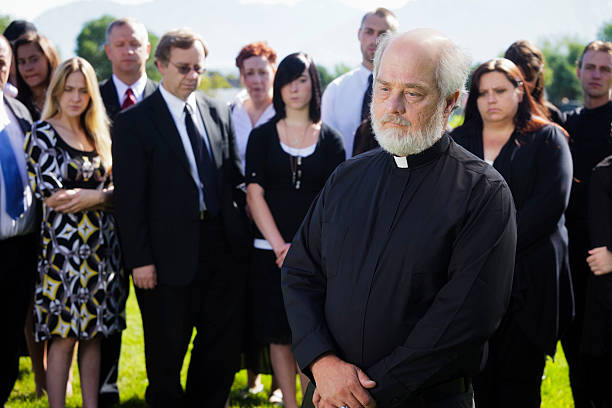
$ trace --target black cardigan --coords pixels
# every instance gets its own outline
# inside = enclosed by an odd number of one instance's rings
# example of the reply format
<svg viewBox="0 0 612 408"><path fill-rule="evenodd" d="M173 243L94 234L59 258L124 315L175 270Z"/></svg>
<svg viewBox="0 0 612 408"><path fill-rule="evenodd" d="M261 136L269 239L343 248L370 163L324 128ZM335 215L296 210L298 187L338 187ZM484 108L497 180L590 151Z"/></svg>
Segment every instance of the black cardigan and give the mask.
<svg viewBox="0 0 612 408"><path fill-rule="evenodd" d="M568 239L564 215L569 198L572 176L572 163L567 140L559 127L552 125L547 125L535 132L514 132L499 153L493 164L494 168L502 175L510 187L517 212L517 248L512 298L507 317L515 318L530 340L549 355L554 355L557 341L573 318L574 307L568 259ZM456 142L480 158L484 158L481 125L467 124L454 130L451 135Z"/></svg>

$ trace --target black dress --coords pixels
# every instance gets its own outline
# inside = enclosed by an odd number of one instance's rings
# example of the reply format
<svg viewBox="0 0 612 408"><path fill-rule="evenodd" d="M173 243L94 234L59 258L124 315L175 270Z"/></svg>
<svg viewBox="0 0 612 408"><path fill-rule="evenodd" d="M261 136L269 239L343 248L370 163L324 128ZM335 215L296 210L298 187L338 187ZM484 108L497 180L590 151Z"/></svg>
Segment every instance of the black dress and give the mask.
<svg viewBox="0 0 612 408"><path fill-rule="evenodd" d="M274 218L276 224L285 242L291 242L313 200L317 195L336 166L344 160L345 154L341 134L323 123L314 153L300 159L301 163L297 164L297 159L283 150L276 128L277 120L272 120L254 129L249 136L246 153L246 174L247 184L257 183L265 190L264 197ZM255 248L253 255L249 286L253 293L252 320L254 337L261 343L289 344L291 340L291 333L287 320L280 286L281 272L275 262L274 251ZM257 230L256 238L263 239L262 234ZM294 169L297 174L294 181Z"/></svg>
<svg viewBox="0 0 612 408"><path fill-rule="evenodd" d="M572 165L568 143L560 128L553 125L548 125L535 132L514 132L499 153L493 164L510 186L517 211L517 244L513 288L510 306L501 326L492 339L489 357L485 373L481 377L490 381L491 405L484 403L479 404L479 386L475 381L475 391L477 406L539 406L541 374L544 368L546 354L554 356L557 342L573 318L573 298L568 261L568 241L564 215L570 193ZM481 125L468 124L454 130L452 134L455 141L480 158L484 157ZM529 386L525 388L504 389L504 381L520 378ZM481 389L480 396L487 392Z"/></svg>

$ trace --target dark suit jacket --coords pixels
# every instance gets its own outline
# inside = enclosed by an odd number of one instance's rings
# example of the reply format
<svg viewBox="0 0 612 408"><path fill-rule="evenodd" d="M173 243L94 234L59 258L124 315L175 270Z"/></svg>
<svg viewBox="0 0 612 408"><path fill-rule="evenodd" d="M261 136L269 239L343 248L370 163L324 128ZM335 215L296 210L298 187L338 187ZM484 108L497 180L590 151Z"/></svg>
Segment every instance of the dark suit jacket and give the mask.
<svg viewBox="0 0 612 408"><path fill-rule="evenodd" d="M190 168L180 137L168 108L158 89L153 94L132 108L120 113L113 128L113 151L116 215L118 220L125 262L128 269L151 264L156 264L158 284L187 285L195 278L198 265L198 255L200 228L198 190L190 173ZM236 254L241 254L248 239L244 229L248 225L242 204L236 202L238 187L244 180L231 124L229 111L226 107L217 105L199 92L196 96L198 108L208 136L216 169L218 193L225 232L226 238Z"/></svg>
<svg viewBox="0 0 612 408"><path fill-rule="evenodd" d="M106 110L108 116L112 124L121 110L121 106L119 102L116 88L114 82L111 77L100 83L100 91ZM149 78L148 77L143 94L143 99L152 94L157 88L157 83Z"/></svg>

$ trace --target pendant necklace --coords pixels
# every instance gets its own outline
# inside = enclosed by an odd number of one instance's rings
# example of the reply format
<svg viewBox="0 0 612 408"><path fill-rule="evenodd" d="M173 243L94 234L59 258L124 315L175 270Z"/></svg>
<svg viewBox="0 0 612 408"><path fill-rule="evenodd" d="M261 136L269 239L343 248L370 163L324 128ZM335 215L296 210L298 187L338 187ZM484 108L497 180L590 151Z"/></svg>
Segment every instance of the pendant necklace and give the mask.
<svg viewBox="0 0 612 408"><path fill-rule="evenodd" d="M292 183L296 190L300 189L301 183L302 169L301 171L302 157L300 156L290 155L290 167L292 175ZM299 149L299 147L305 138L309 127L308 123L305 128L300 141L299 137L296 137L294 141L295 149ZM284 130L288 140L290 140L290 133L287 126L286 119L283 119Z"/></svg>

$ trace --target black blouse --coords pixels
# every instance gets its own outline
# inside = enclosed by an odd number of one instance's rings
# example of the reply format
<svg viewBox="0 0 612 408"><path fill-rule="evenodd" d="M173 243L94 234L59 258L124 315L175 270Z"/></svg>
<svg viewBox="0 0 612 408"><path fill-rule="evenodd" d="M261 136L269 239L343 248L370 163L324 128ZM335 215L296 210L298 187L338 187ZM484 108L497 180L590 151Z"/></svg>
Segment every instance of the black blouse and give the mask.
<svg viewBox="0 0 612 408"><path fill-rule="evenodd" d="M280 232L286 242L291 241L309 207L329 176L339 163L345 160L345 152L341 135L331 127L323 124L315 150L311 155L301 158L301 164L297 167L296 159L282 149L276 127L277 120L272 120L252 130L247 144L246 155L246 176L247 184L258 183L264 190L264 196ZM299 179L299 189L293 179L294 169L301 172ZM263 238L261 233L257 231L257 238Z"/></svg>
<svg viewBox="0 0 612 408"><path fill-rule="evenodd" d="M568 143L560 128L553 125L547 125L537 131L529 133L515 131L503 147L492 165L504 177L512 193L517 212L517 249L512 301L509 312L516 319L529 338L545 352L554 356L557 341L573 317L573 303L569 271L567 246L568 242L564 214L569 198L572 173L572 164ZM452 136L456 142L480 158L484 158L481 126L467 124L454 130Z"/></svg>

